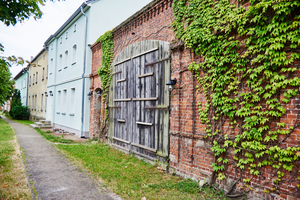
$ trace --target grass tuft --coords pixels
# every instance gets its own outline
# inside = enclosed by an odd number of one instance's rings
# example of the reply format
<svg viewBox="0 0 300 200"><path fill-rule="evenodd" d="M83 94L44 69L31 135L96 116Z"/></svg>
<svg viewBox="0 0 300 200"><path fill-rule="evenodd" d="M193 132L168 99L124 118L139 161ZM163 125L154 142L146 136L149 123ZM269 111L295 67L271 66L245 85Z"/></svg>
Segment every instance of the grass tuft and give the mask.
<svg viewBox="0 0 300 200"><path fill-rule="evenodd" d="M52 142L57 143L62 143L66 144L77 143L74 141L69 139L65 139L61 137L48 134L46 134L50 132L45 132L40 129L36 129L36 131L40 133L44 138ZM50 133L52 133L51 131Z"/></svg>

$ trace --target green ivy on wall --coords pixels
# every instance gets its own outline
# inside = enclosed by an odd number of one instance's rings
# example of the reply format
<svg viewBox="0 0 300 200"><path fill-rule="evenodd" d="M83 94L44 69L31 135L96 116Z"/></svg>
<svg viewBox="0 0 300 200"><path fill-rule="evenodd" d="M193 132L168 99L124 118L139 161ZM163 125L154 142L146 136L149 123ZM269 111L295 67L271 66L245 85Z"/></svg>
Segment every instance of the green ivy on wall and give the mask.
<svg viewBox="0 0 300 200"><path fill-rule="evenodd" d="M110 85L112 76L111 75L111 64L113 60L114 46L113 36L112 31L108 31L105 33L96 40L101 43L102 53L102 65L97 71L100 76L102 85L103 91L102 99L104 104L106 104L106 109L102 111L101 116L105 116L105 120L101 120L100 125L100 132L99 141L105 134L106 129L108 122L108 110L107 97L109 90Z"/></svg>
<svg viewBox="0 0 300 200"><path fill-rule="evenodd" d="M97 39L98 40L96 41L101 43L102 53L102 65L97 71L100 76L103 89L103 99L104 97L104 100L107 95L111 80L111 69L110 67L113 60L114 44L112 31L108 31L105 33Z"/></svg>
<svg viewBox="0 0 300 200"><path fill-rule="evenodd" d="M282 185L296 184L296 188L292 188L290 192L295 193L299 192L300 184L300 145L284 145L285 141L290 137L299 126L298 113L293 113L296 118L292 124L287 125L282 117L287 113L287 106L294 97L299 96L300 77L298 77L300 65L300 1L294 0L265 0L235 1L233 5L227 0L174 0L173 9L175 19L172 25L177 37L184 42L186 48L190 48L203 59L198 63L193 62L188 69L194 72L199 83L199 91L205 95L207 101L199 104L199 114L202 123L206 124L206 134L204 138L211 142L215 160L212 166L214 172L211 181L212 185L217 179L224 180L228 177L226 171L229 167L233 169L235 180L228 192L228 197L232 194L239 181L245 183L241 187L245 193L254 189L250 182L263 178L259 175L264 173L267 167L271 167L271 176L264 181L272 185L265 193L273 192L279 194ZM248 2L250 6L245 8ZM298 105L294 105L297 111Z"/></svg>

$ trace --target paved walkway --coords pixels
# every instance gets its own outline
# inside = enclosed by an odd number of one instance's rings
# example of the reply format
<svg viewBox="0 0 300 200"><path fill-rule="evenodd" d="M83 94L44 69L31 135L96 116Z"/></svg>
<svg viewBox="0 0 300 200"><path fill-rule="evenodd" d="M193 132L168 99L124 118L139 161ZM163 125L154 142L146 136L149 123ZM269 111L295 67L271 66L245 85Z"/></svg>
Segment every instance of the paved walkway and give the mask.
<svg viewBox="0 0 300 200"><path fill-rule="evenodd" d="M29 174L29 180L32 184L37 192L37 196L32 199L40 199L44 200L51 199L82 200L97 199L106 200L121 199L119 197L110 191L97 181L90 177L84 172L83 172L76 166L71 164L71 162L55 149L50 142L43 138L40 134L30 127L17 123L2 116L2 119L9 123L15 131L22 149L25 156L27 171L28 176Z"/></svg>

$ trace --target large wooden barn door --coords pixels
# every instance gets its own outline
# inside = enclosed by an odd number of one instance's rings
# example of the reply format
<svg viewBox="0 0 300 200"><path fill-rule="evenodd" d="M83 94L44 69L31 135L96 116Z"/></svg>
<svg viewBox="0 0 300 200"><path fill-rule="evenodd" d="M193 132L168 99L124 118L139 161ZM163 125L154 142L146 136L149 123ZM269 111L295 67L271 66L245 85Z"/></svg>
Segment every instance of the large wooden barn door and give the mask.
<svg viewBox="0 0 300 200"><path fill-rule="evenodd" d="M111 144L115 147L153 161L156 159L160 161L165 161L168 156L169 144L169 92L166 83L170 78L170 58L169 43L161 41L143 41L131 45L125 48L118 56L113 63L112 70L113 75L109 92L109 128L108 132Z"/></svg>

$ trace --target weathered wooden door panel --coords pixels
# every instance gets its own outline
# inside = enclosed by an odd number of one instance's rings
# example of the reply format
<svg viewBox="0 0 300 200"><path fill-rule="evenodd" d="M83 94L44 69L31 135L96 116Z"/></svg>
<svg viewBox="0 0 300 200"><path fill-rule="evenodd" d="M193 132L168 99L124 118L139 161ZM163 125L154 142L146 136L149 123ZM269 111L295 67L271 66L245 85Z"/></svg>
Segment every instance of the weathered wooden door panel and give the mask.
<svg viewBox="0 0 300 200"><path fill-rule="evenodd" d="M129 46L120 53L113 63L112 72L113 76L109 92L109 108L110 106L109 117L110 121L109 126L109 134L110 142L113 146L123 150L128 151L151 160L157 159L165 162L168 155L169 143L168 136L169 138L169 91L165 84L169 80L170 76L169 43L161 41L142 41Z"/></svg>

